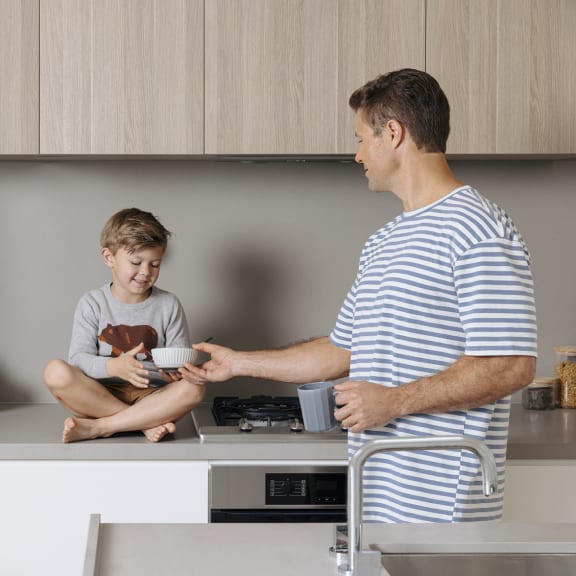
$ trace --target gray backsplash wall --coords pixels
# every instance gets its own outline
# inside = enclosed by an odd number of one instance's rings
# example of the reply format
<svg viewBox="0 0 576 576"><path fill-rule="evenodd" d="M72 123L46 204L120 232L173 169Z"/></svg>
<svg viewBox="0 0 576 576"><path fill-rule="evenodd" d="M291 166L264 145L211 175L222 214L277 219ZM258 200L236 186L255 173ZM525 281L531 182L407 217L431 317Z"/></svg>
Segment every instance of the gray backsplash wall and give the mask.
<svg viewBox="0 0 576 576"><path fill-rule="evenodd" d="M154 212L174 234L158 285L177 294L185 306L193 340L214 336L216 342L244 349L275 346L328 333L355 273L358 256L366 237L399 212L401 204L393 195L368 192L361 170L353 164L316 162L296 163L143 162L0 162L0 319L2 330L0 353L0 402L54 402L42 383L42 370L51 357L66 357L74 307L81 293L106 282L110 276L99 255L99 233L107 217L120 208L135 206ZM452 161L456 175L505 208L514 217L532 252L539 321L539 375L553 374L553 346L576 343L576 274L573 225L576 219L576 160L564 161ZM243 380L210 386L208 394L293 393L291 385Z"/></svg>

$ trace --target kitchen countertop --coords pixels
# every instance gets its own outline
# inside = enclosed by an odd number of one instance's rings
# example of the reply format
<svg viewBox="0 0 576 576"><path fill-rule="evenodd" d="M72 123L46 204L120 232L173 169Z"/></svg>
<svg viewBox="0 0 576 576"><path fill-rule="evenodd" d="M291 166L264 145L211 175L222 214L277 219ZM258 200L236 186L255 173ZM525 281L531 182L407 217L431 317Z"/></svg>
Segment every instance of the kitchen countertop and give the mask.
<svg viewBox="0 0 576 576"><path fill-rule="evenodd" d="M277 442L260 442L247 437L246 442L229 443L225 442L201 443L196 433L191 416L186 416L178 422L175 436L156 444L148 442L140 433L123 434L114 437L70 444L61 444L61 434L64 420L68 414L59 404L0 404L0 460L231 460L346 460L346 442L318 442L314 436L282 435ZM511 415L508 449L508 460L576 460L576 410L528 411L518 404L513 404Z"/></svg>
<svg viewBox="0 0 576 576"><path fill-rule="evenodd" d="M513 460L546 459L576 459L576 409L534 410L527 410L518 404L513 404L511 412L507 458Z"/></svg>
<svg viewBox="0 0 576 576"><path fill-rule="evenodd" d="M292 576L296 574L322 576L337 575L337 561L328 551L334 543L335 525L329 524L176 524L100 524L98 515L92 515L85 559L84 576L129 576L143 574L168 574L175 576L194 574L209 574L215 576L226 576L237 574ZM378 550L386 554L501 554L505 555L518 554L576 554L576 524L534 525L497 523L458 524L407 524L385 525L366 524L363 528L363 549ZM154 546L143 546L142 542L153 542ZM571 566L576 563L572 555Z"/></svg>
<svg viewBox="0 0 576 576"><path fill-rule="evenodd" d="M201 443L190 415L184 417L176 423L177 427L176 434L157 443L151 443L140 433L126 433L112 437L68 444L62 444L61 437L64 420L69 414L61 405L54 404L0 404L0 460L267 460L344 461L348 458L344 434L342 442L323 442L316 439L322 437L309 433L277 436L278 442L248 440L244 442L219 442Z"/></svg>

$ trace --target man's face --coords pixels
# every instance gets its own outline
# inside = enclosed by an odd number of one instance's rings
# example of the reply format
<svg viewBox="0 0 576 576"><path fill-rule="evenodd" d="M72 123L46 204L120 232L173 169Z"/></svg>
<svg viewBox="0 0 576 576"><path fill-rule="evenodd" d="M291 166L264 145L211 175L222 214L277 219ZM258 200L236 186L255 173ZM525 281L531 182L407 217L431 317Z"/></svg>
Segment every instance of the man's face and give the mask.
<svg viewBox="0 0 576 576"><path fill-rule="evenodd" d="M363 166L364 172L368 180L368 186L370 190L377 191L390 191L389 178L391 171L391 152L390 148L387 144L387 127L383 128L381 134L376 136L371 126L365 122L362 110L358 110L355 119L355 133L359 144L355 157L355 161Z"/></svg>
<svg viewBox="0 0 576 576"><path fill-rule="evenodd" d="M101 251L106 264L112 271L112 292L116 298L127 303L136 303L144 300L149 296L151 288L157 281L164 252L164 247L154 247L140 250L130 253L125 249L120 247L114 255L107 247Z"/></svg>

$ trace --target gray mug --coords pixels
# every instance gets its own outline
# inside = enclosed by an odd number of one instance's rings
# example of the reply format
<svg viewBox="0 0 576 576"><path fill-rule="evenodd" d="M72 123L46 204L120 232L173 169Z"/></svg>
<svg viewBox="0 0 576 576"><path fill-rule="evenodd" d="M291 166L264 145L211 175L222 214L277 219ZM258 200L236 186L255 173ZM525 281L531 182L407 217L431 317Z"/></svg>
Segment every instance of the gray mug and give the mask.
<svg viewBox="0 0 576 576"><path fill-rule="evenodd" d="M336 426L337 421L334 415L335 406L333 382L315 382L298 386L298 393L305 429L310 432L324 432L330 430Z"/></svg>

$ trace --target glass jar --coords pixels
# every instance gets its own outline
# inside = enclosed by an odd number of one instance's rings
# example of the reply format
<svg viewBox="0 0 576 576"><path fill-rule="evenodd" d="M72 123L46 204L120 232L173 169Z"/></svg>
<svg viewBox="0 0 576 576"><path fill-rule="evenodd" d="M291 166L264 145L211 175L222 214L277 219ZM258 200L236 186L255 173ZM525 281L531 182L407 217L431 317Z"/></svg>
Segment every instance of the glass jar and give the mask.
<svg viewBox="0 0 576 576"><path fill-rule="evenodd" d="M522 404L525 409L534 410L547 410L556 408L558 401L558 382L556 378L537 378L522 390Z"/></svg>
<svg viewBox="0 0 576 576"><path fill-rule="evenodd" d="M576 408L576 347L555 347L556 361L555 372L559 382L559 406L562 408Z"/></svg>

